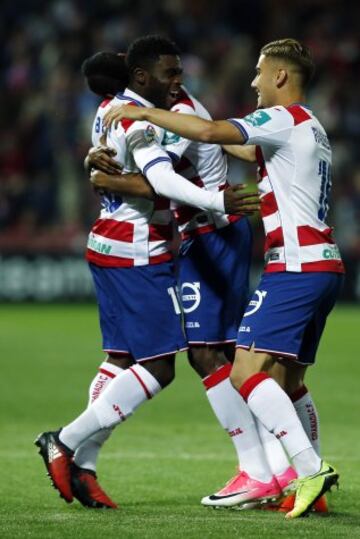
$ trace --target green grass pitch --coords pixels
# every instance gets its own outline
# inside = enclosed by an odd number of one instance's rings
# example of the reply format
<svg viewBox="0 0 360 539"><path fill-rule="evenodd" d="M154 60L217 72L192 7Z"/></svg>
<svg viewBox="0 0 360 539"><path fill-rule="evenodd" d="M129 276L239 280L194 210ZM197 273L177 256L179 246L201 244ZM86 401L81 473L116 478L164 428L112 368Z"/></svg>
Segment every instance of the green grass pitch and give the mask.
<svg viewBox="0 0 360 539"><path fill-rule="evenodd" d="M177 381L157 398L143 406L131 419L117 429L103 450L98 470L102 485L122 507L117 511L100 511L85 509L77 503L66 505L51 487L42 462L33 444L34 437L42 430L57 428L73 419L83 408L86 402L88 385L102 357L96 306L6 306L0 306L0 343L2 367L0 397L0 470L0 535L1 539L33 538L195 538L323 538L360 537L360 477L359 392L360 372L359 349L360 312L355 307L339 306L330 318L319 352L317 366L308 373L307 384L311 388L320 413L323 455L340 470L340 490L330 496L331 514L327 516L312 515L308 518L286 523L283 514L261 511L239 511L206 509L199 505L200 498L221 486L234 472L235 460L231 442L218 425L209 407L200 382L187 364L185 355L177 358Z"/></svg>

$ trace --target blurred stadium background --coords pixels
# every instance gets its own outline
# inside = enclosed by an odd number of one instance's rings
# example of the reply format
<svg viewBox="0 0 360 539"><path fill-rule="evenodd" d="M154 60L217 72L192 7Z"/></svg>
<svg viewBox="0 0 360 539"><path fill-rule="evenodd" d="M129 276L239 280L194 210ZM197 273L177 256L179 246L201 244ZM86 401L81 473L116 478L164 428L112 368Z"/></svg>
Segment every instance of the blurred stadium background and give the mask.
<svg viewBox="0 0 360 539"><path fill-rule="evenodd" d="M82 162L90 143L90 128L98 100L85 87L80 71L81 63L86 57L99 50L125 51L131 40L142 34L158 32L170 36L182 49L186 86L205 103L215 118L244 115L254 108L255 96L250 87L259 48L273 38L292 36L304 40L312 49L318 68L309 96L309 101L330 135L334 151L333 190L331 222L336 228L336 237L343 253L349 275L342 299L353 302L360 297L360 82L358 75L360 67L360 3L326 0L125 0L2 0L1 5L0 34L1 89L0 124L0 301L22 301L83 300L93 297L90 276L83 258L87 232L98 211L98 200L91 190L82 168ZM248 181L254 177L254 169L232 161L231 166L231 182ZM253 261L260 267L263 241L260 225L254 222L258 233Z"/></svg>
<svg viewBox="0 0 360 539"><path fill-rule="evenodd" d="M311 46L318 67L308 100L326 127L334 149L333 199L330 219L347 266L347 278L342 300L353 303L360 298L360 57L360 2L323 0L1 0L0 13L0 287L0 352L5 374L0 381L1 480L0 535L3 539L85 537L91 536L190 539L240 536L296 539L300 534L312 538L360 537L359 508L360 491L358 417L359 402L358 381L360 376L356 338L360 310L355 305L340 305L331 317L320 349L318 367L310 372L307 380L314 392L321 419L323 451L341 471L341 490L329 501L335 510L328 519L310 518L289 526L281 514L263 511L254 513L204 511L198 500L230 476L235 464L231 444L216 423L199 383L182 355L177 360L177 381L114 434L100 460L100 475L113 498L121 502L122 512L104 513L84 511L77 503L68 507L53 493L31 441L39 431L66 423L84 408L88 385L102 356L95 304L72 305L93 299L92 281L83 256L89 227L97 215L99 205L83 171L82 162L90 143L90 128L98 100L86 88L79 69L84 59L98 50L125 51L129 43L140 34L159 32L171 37L182 48L186 86L207 105L215 118L243 115L254 109L255 97L250 87L260 47L269 40L288 36L300 38ZM254 180L255 168L231 161L231 182ZM261 268L263 237L259 219L255 219L254 269ZM43 305L56 301L70 304Z"/></svg>

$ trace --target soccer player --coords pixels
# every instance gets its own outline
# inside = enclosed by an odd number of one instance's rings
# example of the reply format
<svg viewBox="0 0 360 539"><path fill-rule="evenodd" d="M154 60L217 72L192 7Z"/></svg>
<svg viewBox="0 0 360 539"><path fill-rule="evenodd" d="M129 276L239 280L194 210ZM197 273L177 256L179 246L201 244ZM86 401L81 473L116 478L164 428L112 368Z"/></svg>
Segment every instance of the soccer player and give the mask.
<svg viewBox="0 0 360 539"><path fill-rule="evenodd" d="M258 94L257 111L244 118L213 122L195 117L183 117L160 109L136 110L126 107L112 116L150 121L184 137L205 142L256 145L255 153L259 164L259 190L261 197L261 211L266 235L265 250L265 271L241 322L237 343L237 351L231 375L232 383L246 401L251 412L272 432L280 439L293 463L298 475L294 508L286 514L286 518L295 518L307 514L317 499L339 480L337 471L318 456L303 428L290 399L275 379L275 375L283 386L301 384L305 369L314 362L316 352L328 315L333 307L342 284L344 270L339 251L332 236L332 231L325 222L328 206L331 181L331 148L323 127L309 108L305 105L305 90L313 71L313 63L308 49L297 40L284 38L265 45L261 50L252 86ZM280 377L278 365L283 367Z"/></svg>
<svg viewBox="0 0 360 539"><path fill-rule="evenodd" d="M82 470L74 470L73 459L75 451L90 437L102 429L108 429L123 422L142 404L165 388L173 380L175 352L188 348L182 331L170 245L172 237L172 225L169 199L219 213L240 213L244 208L244 196L238 188L229 188L223 191L206 191L192 184L174 172L169 156L162 150L159 142L163 136L163 130L154 127L148 122L125 122L109 135L106 143L116 150L116 159L126 171L143 172L157 195L154 201L128 196L104 195L102 213L90 232L87 250L87 257L94 280L99 307L104 350L110 355L91 385L92 402L80 416L58 432L43 433L35 440L53 483L67 502L72 502L74 494L74 474L81 481ZM180 67L177 48L167 40L158 38L153 41L144 67L139 66L138 57L144 57L142 48L130 47L127 57L129 68L130 82L125 95L120 98L123 102L144 107L155 105L167 107L169 101L180 92ZM93 474L93 499L79 495L80 502L96 507L116 507L115 503L100 489Z"/></svg>

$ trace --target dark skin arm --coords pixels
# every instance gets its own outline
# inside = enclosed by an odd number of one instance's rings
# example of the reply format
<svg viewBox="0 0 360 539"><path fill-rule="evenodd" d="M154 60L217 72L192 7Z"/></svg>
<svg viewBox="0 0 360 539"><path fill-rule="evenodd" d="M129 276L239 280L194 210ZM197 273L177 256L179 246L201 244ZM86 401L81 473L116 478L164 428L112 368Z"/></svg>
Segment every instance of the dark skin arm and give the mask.
<svg viewBox="0 0 360 539"><path fill-rule="evenodd" d="M122 169L121 167L113 158L116 154L115 150L114 150L102 145L99 146L90 148L90 149L84 161L84 167L86 172L90 174L91 170L94 169L100 170L108 174L117 174L121 173Z"/></svg>
<svg viewBox="0 0 360 539"><path fill-rule="evenodd" d="M90 181L95 188L116 193L122 195L145 198L149 200L154 200L155 196L155 193L145 177L140 174L107 174L99 170L94 170L90 176Z"/></svg>
<svg viewBox="0 0 360 539"><path fill-rule="evenodd" d="M155 194L151 186L147 181L145 177L140 174L122 174L122 168L113 158L116 154L115 150L102 145L90 148L89 152L84 161L85 170L90 174L90 181L98 193L109 191L122 195L146 198L150 200L154 200Z"/></svg>

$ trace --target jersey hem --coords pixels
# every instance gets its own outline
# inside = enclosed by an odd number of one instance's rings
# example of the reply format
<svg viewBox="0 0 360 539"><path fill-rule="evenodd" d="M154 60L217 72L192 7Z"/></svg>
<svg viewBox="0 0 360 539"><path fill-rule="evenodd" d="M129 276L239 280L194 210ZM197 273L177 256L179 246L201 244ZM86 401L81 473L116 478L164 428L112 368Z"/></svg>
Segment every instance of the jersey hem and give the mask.
<svg viewBox="0 0 360 539"><path fill-rule="evenodd" d="M88 262L96 265L100 267L109 268L130 268L147 266L161 264L173 260L173 254L168 252L162 254L153 256L149 258L148 262L141 264L136 264L134 259L130 259L106 255L102 255L93 251L88 250L86 254L85 258Z"/></svg>

